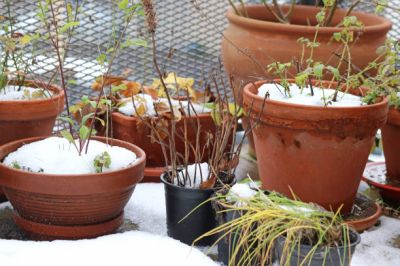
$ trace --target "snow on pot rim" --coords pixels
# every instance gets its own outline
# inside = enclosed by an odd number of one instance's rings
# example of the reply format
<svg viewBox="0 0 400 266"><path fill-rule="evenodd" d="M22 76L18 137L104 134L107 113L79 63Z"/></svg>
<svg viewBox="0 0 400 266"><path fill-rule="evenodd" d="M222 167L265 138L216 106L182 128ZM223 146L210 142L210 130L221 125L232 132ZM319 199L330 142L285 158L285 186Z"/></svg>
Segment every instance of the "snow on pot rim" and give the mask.
<svg viewBox="0 0 400 266"><path fill-rule="evenodd" d="M363 114L366 112L371 112L372 116L379 117L385 114L385 119L378 124L386 123L386 116L388 109L388 97L383 98L380 102L368 105L344 107L335 107L315 106L291 103L283 102L269 99L264 99L264 97L258 96L258 87L269 81L265 80L247 84L244 88L244 105L248 112L252 108L252 113L259 112L269 113L272 115L277 115L275 109L280 109L286 118L294 119L298 119L300 115L302 116L307 115L306 119L310 121L316 120L320 121L322 116L328 117L330 116L335 119L343 118L343 113L350 112L358 118L362 119ZM358 93L363 93L367 89L362 87L357 90ZM329 81L322 81L322 84L329 84ZM265 105L262 111L262 107L264 100L265 100ZM275 82L279 82L279 80L275 80ZM385 113L381 113L383 109ZM290 79L289 82L293 82Z"/></svg>
<svg viewBox="0 0 400 266"><path fill-rule="evenodd" d="M52 194L59 195L84 195L92 193L99 193L115 189L120 189L121 186L131 186L137 183L143 178L143 174L146 158L144 151L135 145L121 140L113 139L109 139L109 142L115 145L124 147L134 152L137 156L137 160L127 167L117 170L108 172L85 174L71 175L65 174L61 175L30 172L13 168L0 163L0 183L2 186L26 191L34 191L37 193L48 193L50 188ZM35 137L14 141L0 146L0 161L10 153L14 151L23 144L33 142L47 137ZM106 138L102 137L93 137L92 139L106 142ZM16 176L18 180L9 177ZM120 182L116 182L116 179L121 179ZM79 184L79 188L75 187ZM105 183L109 186L104 186ZM67 186L64 184L70 184Z"/></svg>
<svg viewBox="0 0 400 266"><path fill-rule="evenodd" d="M39 172L47 174L65 174L72 175L97 173L97 169L94 165L95 158L107 152L110 158L109 166L100 169L101 172L108 172L124 168L136 161L137 157L135 153L125 148L114 146L95 140L90 140L84 147L80 156L76 147L65 138L53 136L23 145L15 151L9 154L4 158L3 163L14 168L32 172ZM79 140L75 140L75 145L79 147ZM85 147L89 144L87 152Z"/></svg>
<svg viewBox="0 0 400 266"><path fill-rule="evenodd" d="M9 121L24 121L28 120L33 117L36 119L42 118L46 118L50 116L55 115L55 116L63 111L64 107L64 99L65 97L64 92L59 86L52 84L48 84L43 82L30 80L24 80L24 86L35 88L46 88L46 90L52 91L52 97L45 98L41 98L25 100L0 100L0 120ZM14 85L19 83L14 80L10 80L8 83ZM37 106L37 108L33 110L33 106Z"/></svg>
<svg viewBox="0 0 400 266"><path fill-rule="evenodd" d="M52 91L48 91L48 95L46 95L46 90L41 88L34 88L25 86L11 85L7 85L7 86L0 90L0 101L27 101L37 99L43 99L50 98L54 95ZM43 92L43 96L34 97L35 92L36 93L40 93ZM25 97L27 96L27 93L29 97Z"/></svg>

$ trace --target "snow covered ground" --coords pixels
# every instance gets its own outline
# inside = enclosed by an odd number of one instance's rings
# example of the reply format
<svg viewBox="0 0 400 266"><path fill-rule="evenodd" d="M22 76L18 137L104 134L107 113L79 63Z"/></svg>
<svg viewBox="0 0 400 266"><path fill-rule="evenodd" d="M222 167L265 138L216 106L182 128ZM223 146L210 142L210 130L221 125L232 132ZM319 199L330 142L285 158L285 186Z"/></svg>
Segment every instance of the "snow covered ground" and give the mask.
<svg viewBox="0 0 400 266"><path fill-rule="evenodd" d="M163 265L185 265L191 266L202 265L219 265L196 248L192 248L166 236L164 189L162 184L139 184L125 211L126 218L138 225L138 231L130 231L88 240L41 242L10 240L0 240L0 266L43 266L118 265L150 266ZM400 246L394 244L400 236L400 221L382 216L380 226L362 234L362 240L353 258L352 266L400 266ZM6 203L0 206L0 211L10 205Z"/></svg>

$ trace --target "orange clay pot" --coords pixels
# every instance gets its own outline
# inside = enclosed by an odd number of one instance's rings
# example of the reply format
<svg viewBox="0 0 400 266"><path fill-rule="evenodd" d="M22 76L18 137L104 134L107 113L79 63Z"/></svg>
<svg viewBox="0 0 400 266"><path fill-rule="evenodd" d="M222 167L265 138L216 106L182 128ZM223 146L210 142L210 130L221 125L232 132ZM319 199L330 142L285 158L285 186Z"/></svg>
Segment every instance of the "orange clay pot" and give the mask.
<svg viewBox="0 0 400 266"><path fill-rule="evenodd" d="M264 98L257 96L258 87L266 81L261 81L254 84L248 84L244 89L244 107L247 113L251 114L250 118L253 123L260 118L259 124L253 129L253 133L258 161L258 168L263 189L274 190L289 196L293 193L302 200L306 202L314 202L328 209L337 210L343 205L341 212L345 213L350 212L354 201L359 183L368 158L369 153L374 141L376 132L386 121L388 109L388 103L387 98L374 105L355 107L322 107L285 103L267 99L262 110ZM248 110L253 103L252 111ZM315 84L320 87L325 84Z"/></svg>
<svg viewBox="0 0 400 266"><path fill-rule="evenodd" d="M145 176L142 182L160 182L160 177L163 172L165 172L165 162L161 146L157 143L151 140L151 129L135 117L127 116L118 112L114 112L112 115L112 129L114 138L123 140L134 144L140 147L145 151L147 158L145 173ZM186 120L188 133L187 132L187 137L192 145L196 145L197 118L199 120L201 132L200 135L200 147L204 147L209 140L209 135L210 133L214 135L216 127L210 113L207 114L198 114L197 117L183 117L176 125L176 132L184 133L184 120ZM183 155L185 154L185 149L184 142L180 139L176 138L176 151ZM189 162L194 164L195 160L194 153L190 151ZM207 160L209 151L206 150L203 157L202 161Z"/></svg>
<svg viewBox="0 0 400 266"><path fill-rule="evenodd" d="M131 150L137 155L137 160L127 167L116 171L92 174L70 175L56 175L41 173L36 173L19 170L0 164L0 182L8 199L16 212L16 221L19 226L37 239L74 239L94 237L115 231L123 222L122 213L135 188L136 184L143 178L146 157L144 151L132 144L120 140L108 139L107 143ZM43 137L19 140L0 146L0 160L4 159L8 154L16 150L24 144L29 143L43 139ZM107 138L95 137L92 138L106 143Z"/></svg>
<svg viewBox="0 0 400 266"><path fill-rule="evenodd" d="M265 72L266 66L274 62L289 62L295 57L300 60L303 46L296 41L302 37L313 40L317 28L313 26L307 26L307 24L316 25L316 15L321 9L311 6L296 5L291 16L291 24L279 23L271 13L262 5L247 5L246 8L249 18L236 15L233 9L229 9L226 15L229 22L222 41L222 56L224 65L227 72L235 77L236 84L241 81L245 84L249 82L272 77ZM392 26L391 22L385 18L370 14L359 12L352 12L365 26L355 45L351 46L352 63L361 68L365 67L378 56L376 52L377 48L385 43L386 35ZM340 44L331 40L333 33L342 31L340 27L321 27L318 32L317 40L321 45L314 50L314 61L332 65L336 65L338 61L337 57L332 55L333 52L340 52ZM344 17L346 10L337 8L332 25L337 25ZM260 64L256 63L243 53L249 54ZM282 6L282 10L286 12L289 6Z"/></svg>
<svg viewBox="0 0 400 266"><path fill-rule="evenodd" d="M38 88L46 88L56 94L53 97L44 99L24 100L0 101L0 145L15 140L39 136L47 136L51 134L54 126L57 115L63 111L64 107L64 93L62 89L54 85L47 85L46 83L35 81L25 81L24 86ZM4 194L0 191L0 202L5 200ZM16 81L10 81L9 85L17 85Z"/></svg>
<svg viewBox="0 0 400 266"><path fill-rule="evenodd" d="M400 180L400 111L393 108L389 109L387 124L384 125L381 130L382 131L383 151L384 153L387 172L387 175L391 177L391 178L395 178Z"/></svg>

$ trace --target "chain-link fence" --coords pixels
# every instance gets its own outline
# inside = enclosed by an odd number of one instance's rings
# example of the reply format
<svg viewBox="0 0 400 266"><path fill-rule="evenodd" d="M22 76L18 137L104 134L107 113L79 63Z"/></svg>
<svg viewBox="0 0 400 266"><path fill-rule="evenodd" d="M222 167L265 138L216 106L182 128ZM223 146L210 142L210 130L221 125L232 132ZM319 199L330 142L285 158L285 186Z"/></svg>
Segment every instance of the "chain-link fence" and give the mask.
<svg viewBox="0 0 400 266"><path fill-rule="evenodd" d="M155 1L157 14L158 26L157 31L158 57L163 71L173 71L182 76L194 77L197 81L205 79L213 69L219 67L219 61L221 34L227 23L224 14L229 6L228 1L224 0L164 0L162 1ZM72 100L76 102L83 94L91 93L90 86L95 78L102 73L101 69L96 60L100 50L104 50L113 31L119 32L123 23L123 15L110 0L73 0L73 6L77 3L83 5L79 16L80 24L71 40L66 59L65 66L67 79L76 80L76 85L70 85ZM130 70L128 78L143 82L150 82L154 76L151 48L135 46L122 51L113 66L113 73L117 75ZM33 33L43 27L37 16L38 9L36 1L20 0L10 0L10 14L7 14L7 0L0 0L0 11L2 16L11 16L15 21L15 26L18 32L25 34ZM36 65L32 65L32 71L45 79L51 78L56 69L56 57L50 45L41 43L36 49ZM145 38L145 27L143 18L136 18L126 34L132 38ZM390 18L394 23L394 28L391 32L392 36L396 37L400 36L398 13L388 9L384 15ZM390 0L389 5L396 7L400 7L400 0ZM361 5L358 9L372 11L367 5ZM201 12L195 9L193 2L199 5ZM348 6L350 1L343 1L343 5Z"/></svg>

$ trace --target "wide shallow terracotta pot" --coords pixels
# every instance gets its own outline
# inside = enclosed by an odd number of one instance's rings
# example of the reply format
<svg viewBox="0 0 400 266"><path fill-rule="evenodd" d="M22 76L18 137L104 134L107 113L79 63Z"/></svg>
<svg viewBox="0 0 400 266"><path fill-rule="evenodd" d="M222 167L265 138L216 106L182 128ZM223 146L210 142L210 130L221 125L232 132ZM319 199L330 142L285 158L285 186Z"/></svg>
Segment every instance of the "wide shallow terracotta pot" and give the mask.
<svg viewBox="0 0 400 266"><path fill-rule="evenodd" d="M151 136L151 129L143 123L137 118L124 115L115 111L112 115L113 133L114 138L123 140L135 144L144 150L147 156L147 160L145 172L145 176L142 182L160 182L160 176L165 170L165 162L161 146L157 143L152 141ZM192 145L196 145L197 124L199 121L201 130L200 137L200 147L204 147L209 139L209 133L215 134L216 127L210 114L198 114L198 117L183 117L176 125L176 133L183 135L185 120L187 125L187 137ZM183 155L185 154L185 148L184 143L180 138L175 138L176 146L176 151ZM196 161L192 151L189 159L192 164ZM204 156L204 162L209 156Z"/></svg>
<svg viewBox="0 0 400 266"><path fill-rule="evenodd" d="M382 132L383 150L385 158L387 173L388 176L392 178L400 179L400 111L392 108L389 110L387 123L381 128Z"/></svg>
<svg viewBox="0 0 400 266"><path fill-rule="evenodd" d="M264 5L245 5L249 17L243 17L235 14L232 8L225 14L229 22L222 41L222 57L225 68L228 73L234 76L237 83L254 81L267 78L265 70L267 65L276 62L290 62L294 57L301 58L302 46L296 41L302 37L313 40L317 28L306 24L316 25L316 15L321 9L311 6L296 5L291 16L291 24L279 23ZM352 63L361 68L365 67L378 56L376 50L385 42L387 33L391 28L392 24L388 19L371 14L359 12L352 12L365 26L355 45L351 46ZM332 53L341 49L338 43L331 41L333 33L342 30L335 26L319 28L317 41L321 44L318 48L314 50L314 60L335 65L339 61ZM337 25L345 15L346 10L338 9L335 14L332 25ZM245 54L250 54L258 63L251 59ZM282 6L282 10L287 11L289 6Z"/></svg>
<svg viewBox="0 0 400 266"><path fill-rule="evenodd" d="M64 93L62 89L55 85L49 85L43 82L31 81L25 81L24 86L38 88L46 88L54 93L53 97L45 99L23 100L0 101L0 145L12 141L32 137L43 136L47 136L51 134L54 126L57 115L63 111L64 107ZM0 202L5 200L4 194L0 191ZM9 81L10 85L17 85L17 81Z"/></svg>
<svg viewBox="0 0 400 266"><path fill-rule="evenodd" d="M37 239L68 239L89 238L113 232L123 223L123 209L133 193L135 186L143 177L146 157L144 151L132 144L120 140L108 139L108 144L126 148L134 152L138 158L134 163L125 168L116 171L94 174L70 175L55 175L29 172L16 169L0 164L0 182L7 197L15 210L15 221L19 227ZM16 150L24 144L44 139L40 137L20 140L9 143L0 147L0 160L4 159L8 154ZM106 138L96 137L98 141L106 142Z"/></svg>
<svg viewBox="0 0 400 266"><path fill-rule="evenodd" d="M326 107L308 106L281 102L267 99L263 108L264 97L257 96L258 87L266 81L261 81L254 84L248 84L244 90L244 108L249 113L249 108L253 105L250 120L260 122L253 130L258 161L258 168L263 189L277 191L292 197L292 192L305 202L315 202L328 209L337 210L343 203L342 213L350 213L364 168L377 131L386 121L388 109L388 103L387 98L376 104L357 107ZM324 84L315 84L320 87Z"/></svg>

